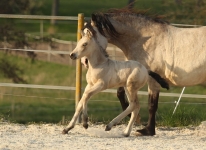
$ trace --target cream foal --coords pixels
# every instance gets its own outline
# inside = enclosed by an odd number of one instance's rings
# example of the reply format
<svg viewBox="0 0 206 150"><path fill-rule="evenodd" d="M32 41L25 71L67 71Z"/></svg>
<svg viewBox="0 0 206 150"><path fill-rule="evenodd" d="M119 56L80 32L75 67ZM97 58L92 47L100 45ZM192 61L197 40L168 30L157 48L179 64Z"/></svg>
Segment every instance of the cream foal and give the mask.
<svg viewBox="0 0 206 150"><path fill-rule="evenodd" d="M70 55L71 59L76 60L74 59L79 59L86 56L88 60L88 71L86 75L87 85L80 101L78 104L74 115L68 126L64 129L62 133L65 134L74 127L78 117L81 111L83 112L82 121L83 119L83 124L84 128L88 128L87 104L90 97L95 94L106 89L114 87L119 87L123 86L125 89L127 97L128 97L129 105L126 110L121 113L115 118L107 125L105 130L108 131L115 125L118 123L129 114L131 113L131 117L129 122L123 134L125 136L129 136L131 132L132 127L137 117L140 108L139 103L137 96L137 92L140 88L144 86L148 80L149 75L151 76L160 83L163 88L168 88L168 84L157 74L151 71L149 71L142 65L136 61L115 61L108 58L105 49L107 45L107 40L102 41L98 41L98 39L95 30L91 31L85 28L84 33L81 39L77 44L76 48L74 49Z"/></svg>

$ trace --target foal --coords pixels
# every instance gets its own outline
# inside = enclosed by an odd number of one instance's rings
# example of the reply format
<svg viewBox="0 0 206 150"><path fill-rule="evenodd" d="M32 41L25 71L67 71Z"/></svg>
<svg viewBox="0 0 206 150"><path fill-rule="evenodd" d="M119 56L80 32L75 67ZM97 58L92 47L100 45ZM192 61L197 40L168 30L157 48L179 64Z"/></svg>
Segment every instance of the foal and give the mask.
<svg viewBox="0 0 206 150"><path fill-rule="evenodd" d="M104 90L110 88L115 87L119 87L124 86L128 98L129 104L126 110L121 113L115 118L107 125L105 130L108 131L115 125L118 123L129 114L131 113L131 117L129 122L123 134L125 136L129 136L132 130L132 126L136 119L140 108L139 103L137 96L137 91L147 83L149 74L159 82L163 87L168 88L168 84L157 74L151 71L149 71L142 65L136 61L116 61L109 59L106 53L105 49L107 45L107 40L99 42L95 30L91 31L85 28L84 33L81 39L77 44L76 48L74 49L70 55L71 59L75 60L80 58L86 56L88 60L88 71L86 75L87 85L80 101L78 104L74 115L68 126L64 129L62 133L65 134L74 127L77 119L81 111L83 112L83 127L88 129L87 102L91 96Z"/></svg>

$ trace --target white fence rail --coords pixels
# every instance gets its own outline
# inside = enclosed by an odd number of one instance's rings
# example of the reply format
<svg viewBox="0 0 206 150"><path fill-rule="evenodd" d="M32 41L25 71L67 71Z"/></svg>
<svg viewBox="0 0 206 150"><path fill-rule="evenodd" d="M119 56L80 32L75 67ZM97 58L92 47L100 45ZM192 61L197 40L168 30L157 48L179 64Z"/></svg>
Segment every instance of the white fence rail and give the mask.
<svg viewBox="0 0 206 150"><path fill-rule="evenodd" d="M78 19L78 17L74 16L53 16L37 15L21 15L5 14L0 14L0 18L4 18L19 19L28 19L43 20L54 20L52 19L59 20L72 20L77 21ZM178 26L193 27L198 27L202 25L197 25L183 24L171 23L171 25ZM91 17L86 17L84 18L89 20L90 18Z"/></svg>
<svg viewBox="0 0 206 150"><path fill-rule="evenodd" d="M46 85L42 85L26 84L22 84L6 83L0 83L0 87L11 87L28 88L33 88L44 89L48 89L65 90L75 90L75 87L63 86L58 86ZM206 99L206 95L192 94L183 94L182 97L187 98L199 98ZM166 93L162 92L161 91L160 96L174 97L178 97L181 95L178 93ZM118 91L114 89L106 89L108 90L104 90L103 92L111 93L115 93ZM148 95L148 92L144 91L138 91L138 94L141 95Z"/></svg>

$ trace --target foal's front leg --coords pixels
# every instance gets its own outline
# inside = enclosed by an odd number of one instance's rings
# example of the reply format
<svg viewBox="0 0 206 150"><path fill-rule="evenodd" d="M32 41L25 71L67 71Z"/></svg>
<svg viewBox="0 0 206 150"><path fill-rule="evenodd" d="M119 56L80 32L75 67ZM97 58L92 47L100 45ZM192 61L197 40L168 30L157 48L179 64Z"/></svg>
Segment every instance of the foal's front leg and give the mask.
<svg viewBox="0 0 206 150"><path fill-rule="evenodd" d="M87 129L88 127L88 119L87 108L87 104L90 97L95 94L98 93L103 90L104 86L104 83L101 81L100 81L95 84L96 85L90 86L87 90L86 88L84 94L88 96L88 99L85 100L83 104L83 114L82 118L83 117L82 119L83 123L83 127Z"/></svg>
<svg viewBox="0 0 206 150"><path fill-rule="evenodd" d="M88 128L88 124L87 123L88 119L87 114L87 103L90 97L95 94L99 92L103 89L103 85L105 85L101 82L97 82L94 86L92 86L88 84L85 89L85 92L84 92L82 97L78 104L74 115L68 126L62 131L63 134L67 134L70 129L74 128L74 127L79 115L83 108L83 126L86 128Z"/></svg>

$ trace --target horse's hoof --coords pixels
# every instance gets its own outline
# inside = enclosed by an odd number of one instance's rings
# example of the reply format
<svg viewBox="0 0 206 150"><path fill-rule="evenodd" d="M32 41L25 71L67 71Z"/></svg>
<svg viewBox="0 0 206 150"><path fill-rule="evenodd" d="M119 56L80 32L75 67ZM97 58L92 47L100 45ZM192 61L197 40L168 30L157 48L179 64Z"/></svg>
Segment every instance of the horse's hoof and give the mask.
<svg viewBox="0 0 206 150"><path fill-rule="evenodd" d="M137 130L135 134L137 136L151 136L155 135L155 131L151 131L151 129L147 128L142 128L144 129Z"/></svg>
<svg viewBox="0 0 206 150"><path fill-rule="evenodd" d="M111 129L112 128L107 125L105 129L105 131L110 131Z"/></svg>
<svg viewBox="0 0 206 150"><path fill-rule="evenodd" d="M83 126L86 130L88 128L88 124L86 123L87 124L83 124Z"/></svg>
<svg viewBox="0 0 206 150"><path fill-rule="evenodd" d="M68 134L68 130L64 129L62 132L62 134Z"/></svg>

